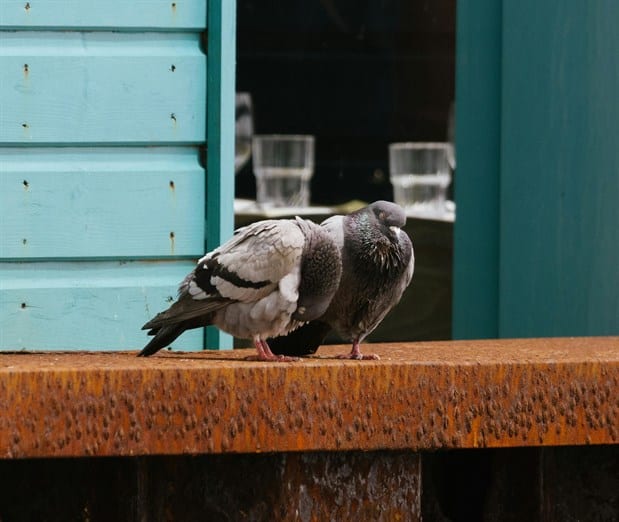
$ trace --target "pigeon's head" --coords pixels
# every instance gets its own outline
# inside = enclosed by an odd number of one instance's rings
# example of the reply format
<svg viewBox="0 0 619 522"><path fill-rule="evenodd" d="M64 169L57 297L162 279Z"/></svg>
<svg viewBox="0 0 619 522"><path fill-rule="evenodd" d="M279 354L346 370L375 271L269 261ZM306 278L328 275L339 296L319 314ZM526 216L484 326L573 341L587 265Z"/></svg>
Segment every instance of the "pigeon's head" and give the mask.
<svg viewBox="0 0 619 522"><path fill-rule="evenodd" d="M404 210L398 205L392 202L380 200L369 205L366 210L381 230L383 234L389 237L396 238L399 236L400 230L406 223L406 215Z"/></svg>
<svg viewBox="0 0 619 522"><path fill-rule="evenodd" d="M377 201L349 215L345 223L345 232L346 242L356 258L365 260L373 266L389 270L399 265L406 246L410 241L406 233L401 228L406 224L406 215L402 207L392 202L384 201Z"/></svg>

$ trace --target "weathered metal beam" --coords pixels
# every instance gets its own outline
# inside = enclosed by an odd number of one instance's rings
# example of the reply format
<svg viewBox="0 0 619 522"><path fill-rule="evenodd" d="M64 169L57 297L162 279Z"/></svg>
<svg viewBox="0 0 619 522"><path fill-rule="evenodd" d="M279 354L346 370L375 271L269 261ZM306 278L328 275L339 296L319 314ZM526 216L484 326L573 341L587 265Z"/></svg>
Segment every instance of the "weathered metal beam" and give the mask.
<svg viewBox="0 0 619 522"><path fill-rule="evenodd" d="M332 358L349 347L321 347L318 357L294 363L263 363L243 360L248 351L161 354L150 358L136 358L134 353L0 353L0 458L275 452L303 451L460 448L601 444L619 443L619 337L532 339L420 343L376 344L365 348L382 356L380 361L343 361Z"/></svg>
<svg viewBox="0 0 619 522"><path fill-rule="evenodd" d="M206 520L211 521L270 521L320 522L330 520L391 521L418 522L421 518L420 454L404 452L323 452L256 455L240 454L232 455L170 456L127 458L26 459L0 460L0 521L121 521L125 522Z"/></svg>
<svg viewBox="0 0 619 522"><path fill-rule="evenodd" d="M287 521L364 520L375 522L459 521L481 520L492 522L564 522L568 520L615 522L619 519L619 445L475 449L417 453L406 451L346 452L296 452L292 453L49 459L0 459L0 520L91 521L121 520L127 522L182 520L252 521L275 520Z"/></svg>
<svg viewBox="0 0 619 522"><path fill-rule="evenodd" d="M462 522L481 520L488 522L545 522L586 521L615 522L619 520L619 445L597 445L589 446L536 447L458 450L422 453L422 520Z"/></svg>

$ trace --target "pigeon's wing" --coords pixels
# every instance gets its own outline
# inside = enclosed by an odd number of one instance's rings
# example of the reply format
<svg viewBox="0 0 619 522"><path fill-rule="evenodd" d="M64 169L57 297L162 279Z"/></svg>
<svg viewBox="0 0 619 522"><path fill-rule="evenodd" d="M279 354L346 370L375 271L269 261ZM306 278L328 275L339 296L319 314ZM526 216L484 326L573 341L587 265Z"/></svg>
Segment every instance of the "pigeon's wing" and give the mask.
<svg viewBox="0 0 619 522"><path fill-rule="evenodd" d="M295 270L300 262L305 242L304 234L294 220L264 220L240 229L230 241L202 259L195 271L195 283L202 292L190 288L191 281L188 288L197 300L215 296L242 302L252 302L262 298L276 289L283 278Z"/></svg>
<svg viewBox="0 0 619 522"><path fill-rule="evenodd" d="M204 317L204 323L199 326L205 326L210 324L209 318L212 313L226 306L231 301L224 299L194 300L191 295L185 293L178 298L168 309L158 314L141 328L144 330L154 330L153 332L149 332L149 336L155 334L156 330L162 327L193 320L200 317Z"/></svg>
<svg viewBox="0 0 619 522"><path fill-rule="evenodd" d="M152 329L194 319L201 316L206 316L234 302L252 303L260 299L277 289L280 281L300 263L305 239L303 233L293 220L269 220L258 222L238 230L232 239L217 249L200 259L197 266L180 284L178 300L169 308L144 325L142 329Z"/></svg>
<svg viewBox="0 0 619 522"><path fill-rule="evenodd" d="M392 306L395 306L403 293L411 282L413 276L415 260L413 246L408 234L402 230L401 230L399 234L398 264L401 272L399 279L395 284L394 298L397 298Z"/></svg>

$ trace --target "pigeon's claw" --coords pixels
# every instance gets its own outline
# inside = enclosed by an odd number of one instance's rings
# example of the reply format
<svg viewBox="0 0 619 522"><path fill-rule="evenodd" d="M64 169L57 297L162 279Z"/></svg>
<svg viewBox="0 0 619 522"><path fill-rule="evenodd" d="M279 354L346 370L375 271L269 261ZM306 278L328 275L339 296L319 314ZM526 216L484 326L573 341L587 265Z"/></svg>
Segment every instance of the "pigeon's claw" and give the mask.
<svg viewBox="0 0 619 522"><path fill-rule="evenodd" d="M282 355L273 354L267 342L259 339L255 339L254 342L257 351L257 355L248 356L245 360L260 361L290 362L295 362L299 360L299 358Z"/></svg>
<svg viewBox="0 0 619 522"><path fill-rule="evenodd" d="M376 354L362 354L360 351L360 344L357 340L353 344L351 352L347 354L343 354L336 357L340 359L357 360L380 360L380 357Z"/></svg>
<svg viewBox="0 0 619 522"><path fill-rule="evenodd" d="M337 356L338 359L355 360L380 360L380 357L376 354L356 354L350 353L348 354L342 354Z"/></svg>

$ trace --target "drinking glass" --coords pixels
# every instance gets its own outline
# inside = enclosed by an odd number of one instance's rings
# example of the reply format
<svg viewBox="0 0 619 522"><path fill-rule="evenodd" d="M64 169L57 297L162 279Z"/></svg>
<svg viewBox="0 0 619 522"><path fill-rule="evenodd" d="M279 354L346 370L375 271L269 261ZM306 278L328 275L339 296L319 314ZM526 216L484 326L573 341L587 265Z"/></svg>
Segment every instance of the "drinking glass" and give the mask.
<svg viewBox="0 0 619 522"><path fill-rule="evenodd" d="M253 128L253 110L252 99L250 93L244 92L238 92L235 97L235 175L241 170L249 160L251 155Z"/></svg>
<svg viewBox="0 0 619 522"><path fill-rule="evenodd" d="M310 198L310 180L313 174L314 166L314 137L309 135L288 135L275 134L271 135L254 135L252 147L254 172L257 186L257 204L263 208L276 207L304 207L309 206Z"/></svg>
<svg viewBox="0 0 619 522"><path fill-rule="evenodd" d="M449 160L450 156L450 144L446 143L414 142L406 143L393 143L389 145L389 158L390 180L394 189L394 200L410 214L419 215L423 217L442 217L445 211L446 190L451 180Z"/></svg>

